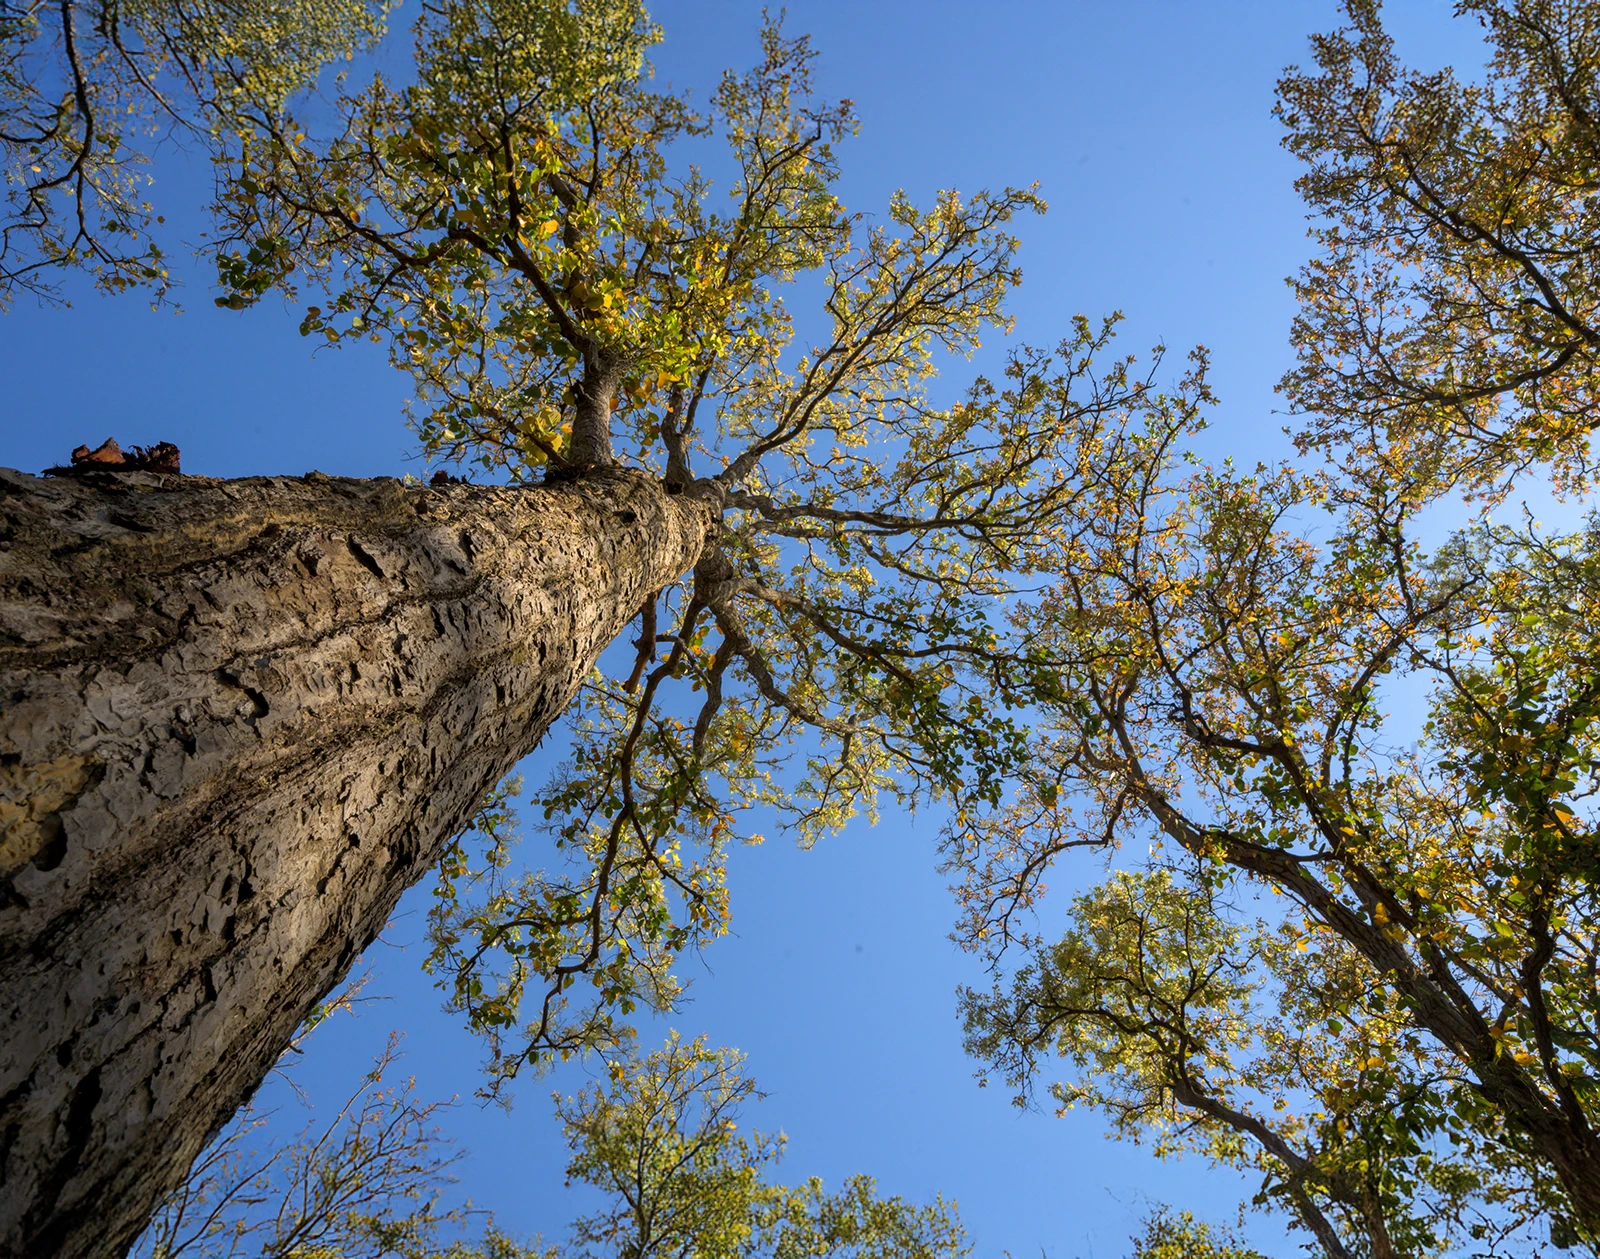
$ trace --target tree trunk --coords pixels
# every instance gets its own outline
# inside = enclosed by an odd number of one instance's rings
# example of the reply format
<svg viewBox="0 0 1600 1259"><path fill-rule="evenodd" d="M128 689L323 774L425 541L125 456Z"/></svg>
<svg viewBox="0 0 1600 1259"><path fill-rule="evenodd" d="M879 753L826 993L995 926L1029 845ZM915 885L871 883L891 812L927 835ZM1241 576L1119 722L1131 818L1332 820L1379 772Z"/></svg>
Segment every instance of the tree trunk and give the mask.
<svg viewBox="0 0 1600 1259"><path fill-rule="evenodd" d="M705 543L710 516L640 475L612 472L555 488L414 487L320 476L232 481L129 473L50 481L0 469L0 1172L0 1254L20 1257L122 1255L205 1143L260 1083L314 1004L326 995L494 784L538 742L604 648L651 593L691 568Z"/></svg>

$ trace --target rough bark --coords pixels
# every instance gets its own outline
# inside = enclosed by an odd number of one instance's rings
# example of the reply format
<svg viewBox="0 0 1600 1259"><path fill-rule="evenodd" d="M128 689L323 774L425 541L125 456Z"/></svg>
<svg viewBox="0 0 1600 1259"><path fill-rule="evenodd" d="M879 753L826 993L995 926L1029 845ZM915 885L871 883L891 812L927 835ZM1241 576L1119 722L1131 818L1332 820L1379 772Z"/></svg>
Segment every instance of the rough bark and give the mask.
<svg viewBox="0 0 1600 1259"><path fill-rule="evenodd" d="M397 899L569 702L580 679L649 593L691 569L708 533L705 511L637 475L610 472L564 487L519 490L306 477L223 481L124 472L51 482L0 469L0 1171L0 1254L19 1257L121 1255L209 1137L260 1083L302 1020L382 928Z"/></svg>

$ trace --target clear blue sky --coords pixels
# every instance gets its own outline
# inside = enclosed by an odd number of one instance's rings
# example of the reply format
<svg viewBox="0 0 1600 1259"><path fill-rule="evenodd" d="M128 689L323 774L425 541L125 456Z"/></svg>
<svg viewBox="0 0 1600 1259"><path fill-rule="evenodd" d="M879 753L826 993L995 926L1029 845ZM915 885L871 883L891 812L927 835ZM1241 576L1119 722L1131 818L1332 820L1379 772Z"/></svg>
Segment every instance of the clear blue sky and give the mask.
<svg viewBox="0 0 1600 1259"><path fill-rule="evenodd" d="M1289 160L1269 110L1280 67L1305 56L1305 35L1332 22L1332 0L997 0L985 5L937 0L791 0L788 24L817 38L825 93L856 101L863 133L844 147L846 204L879 210L896 187L923 199L936 190L1040 181L1052 212L1023 226L1025 284L1013 306L1020 339L1054 342L1075 313L1127 312L1127 347L1210 345L1221 399L1206 453L1255 459L1287 453L1271 387L1288 363L1289 296L1283 282L1307 249ZM770 1098L750 1122L789 1133L788 1176L875 1174L886 1192L956 1197L980 1255L1118 1257L1147 1203L1163 1200L1224 1220L1252 1186L1197 1163L1160 1165L1143 1149L1106 1142L1096 1118L1014 1112L1002 1087L979 1091L960 1049L953 990L980 977L945 937L954 913L934 864L935 821L890 813L803 854L774 843L734 854L734 935L707 955L679 1030L743 1048ZM187 470L217 475L322 471L353 475L419 473L401 411L408 387L373 346L313 355L278 305L240 314L213 309L203 269L189 265L184 313L152 312L136 297L79 296L67 312L22 305L0 319L0 464L38 471L84 441L177 442ZM296 1077L319 1099L343 1093L393 1026L407 1031L408 1065L428 1096L471 1095L480 1051L445 1015L416 965L426 886L414 892L369 960L390 1000L317 1032ZM464 1102L446 1123L469 1152L459 1171L473 1197L512 1230L554 1239L581 1204L560 1182L564 1155L549 1116L549 1081L532 1081L509 1113ZM759 5L752 0L662 0L652 8L668 37L656 58L660 78L705 90L723 67L753 60ZM1395 0L1388 9L1406 55L1423 64L1476 61L1474 28L1450 20L1448 0ZM182 234L199 235L192 207L208 174L164 153L153 194ZM1279 1226L1254 1220L1249 1231L1269 1253L1288 1254Z"/></svg>

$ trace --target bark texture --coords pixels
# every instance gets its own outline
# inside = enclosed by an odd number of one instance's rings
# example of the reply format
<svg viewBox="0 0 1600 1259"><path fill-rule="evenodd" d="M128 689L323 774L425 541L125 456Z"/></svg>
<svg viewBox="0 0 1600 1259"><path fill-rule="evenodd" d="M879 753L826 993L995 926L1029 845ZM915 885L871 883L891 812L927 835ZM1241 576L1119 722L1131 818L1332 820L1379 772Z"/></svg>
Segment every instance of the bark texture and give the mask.
<svg viewBox="0 0 1600 1259"><path fill-rule="evenodd" d="M707 538L708 513L639 476L612 471L564 487L518 490L308 477L227 481L124 472L51 482L0 469L0 1255L34 1258L122 1255L205 1142L260 1083L302 1020L382 928L398 898L569 702L580 679L649 594L692 567Z"/></svg>

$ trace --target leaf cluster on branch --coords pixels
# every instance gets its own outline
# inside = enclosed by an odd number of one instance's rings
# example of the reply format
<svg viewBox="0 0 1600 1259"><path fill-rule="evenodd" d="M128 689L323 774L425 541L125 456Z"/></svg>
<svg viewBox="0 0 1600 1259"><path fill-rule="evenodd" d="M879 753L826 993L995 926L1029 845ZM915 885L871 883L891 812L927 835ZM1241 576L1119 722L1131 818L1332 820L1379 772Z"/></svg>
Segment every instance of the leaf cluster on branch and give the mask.
<svg viewBox="0 0 1600 1259"><path fill-rule="evenodd" d="M279 110L290 97L313 84L324 67L370 48L383 33L388 5L378 0L7 0L0 4L0 309L21 293L55 301L64 270L81 267L107 292L147 287L163 300L172 280L156 230L163 219L145 198L152 143L158 136L196 144L209 153L225 150L241 111Z"/></svg>
<svg viewBox="0 0 1600 1259"><path fill-rule="evenodd" d="M1283 381L1284 394L1308 422L1300 444L1334 455L1346 476L1359 483L1431 486L1502 492L1519 473L1545 464L1559 486L1586 488L1594 473L1587 437L1594 426L1600 323L1600 210L1594 199L1600 150L1599 14L1585 0L1461 0L1456 11L1482 24L1489 43L1490 62L1481 76L1410 70L1398 59L1375 0L1347 4L1348 26L1313 41L1317 72L1290 72L1280 83L1279 115L1289 131L1286 144L1308 167L1297 184L1312 212L1319 253L1293 284L1300 306L1292 331L1300 363Z"/></svg>

